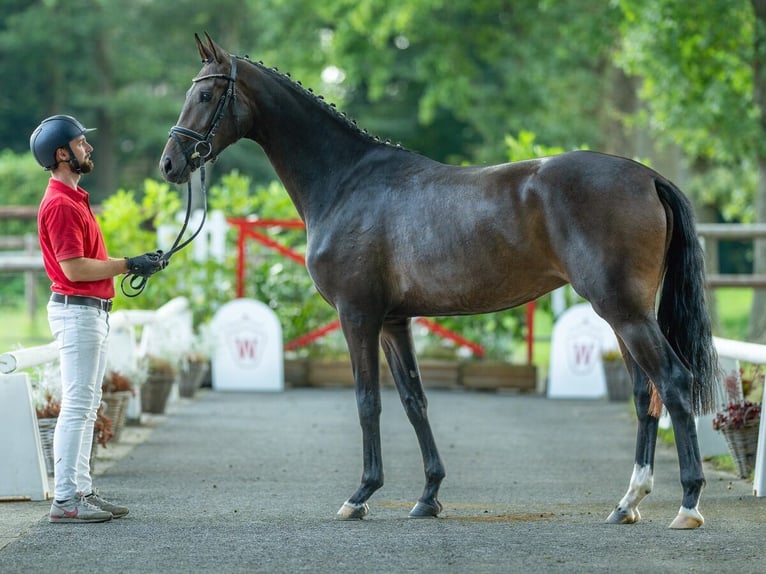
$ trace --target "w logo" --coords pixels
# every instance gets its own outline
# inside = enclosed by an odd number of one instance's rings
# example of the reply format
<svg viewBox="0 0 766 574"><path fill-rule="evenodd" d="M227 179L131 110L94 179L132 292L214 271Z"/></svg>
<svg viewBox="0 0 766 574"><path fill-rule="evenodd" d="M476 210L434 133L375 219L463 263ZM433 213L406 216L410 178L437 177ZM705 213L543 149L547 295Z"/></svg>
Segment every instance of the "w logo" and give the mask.
<svg viewBox="0 0 766 574"><path fill-rule="evenodd" d="M237 353L239 360L244 362L251 361L255 359L259 343L258 338L246 338L234 337L234 343L237 349Z"/></svg>
<svg viewBox="0 0 766 574"><path fill-rule="evenodd" d="M267 336L261 331L256 329L252 324L242 322L239 329L234 329L227 335L227 346L229 349L231 358L241 367L248 368L254 368L259 365L263 357L264 351L267 341Z"/></svg>
<svg viewBox="0 0 766 574"><path fill-rule="evenodd" d="M599 342L596 338L586 335L581 335L570 340L570 345L568 351L568 359L571 371L577 374L584 374L589 372L593 369L597 362L597 358L600 348Z"/></svg>

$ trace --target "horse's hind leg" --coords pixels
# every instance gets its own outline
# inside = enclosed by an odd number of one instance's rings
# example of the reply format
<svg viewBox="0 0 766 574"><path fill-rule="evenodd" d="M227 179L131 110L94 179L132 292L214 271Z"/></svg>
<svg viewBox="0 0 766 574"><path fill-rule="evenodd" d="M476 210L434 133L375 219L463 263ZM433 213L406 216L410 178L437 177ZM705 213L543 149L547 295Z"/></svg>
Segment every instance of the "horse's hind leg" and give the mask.
<svg viewBox="0 0 766 574"><path fill-rule="evenodd" d="M653 381L672 420L680 468L680 477L683 490L682 506L670 527L677 529L697 528L705 522L698 509L699 498L705 482L692 409L692 375L684 366L663 335L656 321L652 317L617 324L615 329L635 361L647 376ZM634 472L635 484L652 485L643 475L651 472L657 420L648 413L639 423L636 465ZM640 418L643 412L648 410L648 395L642 391L643 384L636 384L637 410ZM624 501L632 496L629 490ZM615 512L619 518L620 504Z"/></svg>
<svg viewBox="0 0 766 574"><path fill-rule="evenodd" d="M414 352L409 319L402 319L386 322L383 327L381 343L390 367L405 411L416 433L423 460L426 479L426 484L422 495L408 515L413 518L436 517L443 508L437 498L440 485L445 475L445 470L437 449L427 416L427 400L424 393Z"/></svg>
<svg viewBox="0 0 766 574"><path fill-rule="evenodd" d="M653 487L654 458L658 424L658 418L650 415L649 410L651 395L646 374L641 370L620 341L620 345L633 382L633 394L638 423L635 457L635 462L628 490L624 496L609 516L607 522L615 524L631 524L640 521L639 504L651 491Z"/></svg>

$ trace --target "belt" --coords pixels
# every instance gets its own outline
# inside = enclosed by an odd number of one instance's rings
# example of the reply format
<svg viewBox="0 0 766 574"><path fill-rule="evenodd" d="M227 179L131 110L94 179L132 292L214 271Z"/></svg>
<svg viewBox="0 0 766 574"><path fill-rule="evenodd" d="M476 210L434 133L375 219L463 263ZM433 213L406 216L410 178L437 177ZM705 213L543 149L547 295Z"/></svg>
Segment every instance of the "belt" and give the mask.
<svg viewBox="0 0 766 574"><path fill-rule="evenodd" d="M111 311L113 301L92 297L69 295L65 295L58 293L53 293L51 296L51 301L59 303L94 307L108 312Z"/></svg>

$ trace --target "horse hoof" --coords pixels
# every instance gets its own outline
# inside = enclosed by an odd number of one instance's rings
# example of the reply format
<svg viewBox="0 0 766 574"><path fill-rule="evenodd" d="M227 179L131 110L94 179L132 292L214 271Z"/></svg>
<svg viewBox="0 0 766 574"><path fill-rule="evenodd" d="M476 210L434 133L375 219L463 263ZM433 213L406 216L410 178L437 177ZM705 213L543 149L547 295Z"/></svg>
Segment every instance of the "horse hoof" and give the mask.
<svg viewBox="0 0 766 574"><path fill-rule="evenodd" d="M409 514L409 518L430 518L437 517L443 508L441 504L438 500L434 500L434 504L427 503L422 501L418 501Z"/></svg>
<svg viewBox="0 0 766 574"><path fill-rule="evenodd" d="M610 514L605 522L612 524L633 524L639 522L641 518L638 509L621 509L617 506Z"/></svg>
<svg viewBox="0 0 766 574"><path fill-rule="evenodd" d="M357 504L346 501L339 510L336 515L336 520L350 520L361 519L369 514L369 506L365 503Z"/></svg>
<svg viewBox="0 0 766 574"><path fill-rule="evenodd" d="M689 509L681 507L678 514L669 527L671 529L695 529L701 527L704 523L704 519L697 509Z"/></svg>

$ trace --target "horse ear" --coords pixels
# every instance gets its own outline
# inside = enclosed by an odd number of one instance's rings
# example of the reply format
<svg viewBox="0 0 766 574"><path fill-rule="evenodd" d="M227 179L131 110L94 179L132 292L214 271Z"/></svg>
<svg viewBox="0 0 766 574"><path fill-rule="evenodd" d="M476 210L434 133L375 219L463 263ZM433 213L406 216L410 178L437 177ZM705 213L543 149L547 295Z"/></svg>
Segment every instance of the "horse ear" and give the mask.
<svg viewBox="0 0 766 574"><path fill-rule="evenodd" d="M211 56L213 58L220 63L222 62L222 56L225 52L214 42L207 32L204 33L208 43L208 49Z"/></svg>
<svg viewBox="0 0 766 574"><path fill-rule="evenodd" d="M195 32L195 39L199 53L203 63L209 62L212 58L211 54L209 53L207 48L202 42L199 36Z"/></svg>

